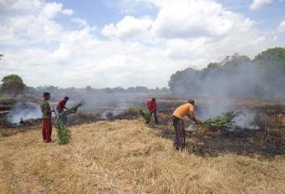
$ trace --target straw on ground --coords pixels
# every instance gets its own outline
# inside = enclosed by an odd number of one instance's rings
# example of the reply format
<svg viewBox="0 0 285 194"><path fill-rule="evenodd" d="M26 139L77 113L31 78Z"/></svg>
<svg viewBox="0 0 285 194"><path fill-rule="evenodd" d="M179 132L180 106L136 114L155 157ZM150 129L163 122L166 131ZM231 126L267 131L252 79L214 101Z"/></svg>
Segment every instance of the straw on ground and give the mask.
<svg viewBox="0 0 285 194"><path fill-rule="evenodd" d="M147 127L143 120L133 121L122 120L113 122L101 122L70 127L73 137L69 144L60 147L56 142L56 133L53 133L54 143L46 144L41 141L40 130L23 133L8 137L1 137L0 142L0 193L27 193L31 194L46 193L82 193L86 194L97 193L157 193L161 194L170 193L227 193L231 194L250 193L266 194L271 193L280 194L285 192L285 156L280 156L270 160L265 160L229 154L205 158L186 153L176 152L172 146L172 140L159 137L155 130Z"/></svg>

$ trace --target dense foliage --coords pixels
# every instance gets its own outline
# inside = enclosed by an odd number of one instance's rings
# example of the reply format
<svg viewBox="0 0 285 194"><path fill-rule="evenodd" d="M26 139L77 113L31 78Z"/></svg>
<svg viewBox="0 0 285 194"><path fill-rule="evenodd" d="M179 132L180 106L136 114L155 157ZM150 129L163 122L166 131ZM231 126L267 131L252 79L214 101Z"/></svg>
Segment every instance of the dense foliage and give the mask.
<svg viewBox="0 0 285 194"><path fill-rule="evenodd" d="M66 125L63 124L63 119L62 121L63 116L68 116L68 115L76 113L79 107L80 107L85 104L82 102L80 102L78 103L69 109L65 111L59 115L58 116L56 120L57 135L58 139L58 143L61 144L65 144L69 143L69 142L71 138L71 133L70 129L68 129Z"/></svg>
<svg viewBox="0 0 285 194"><path fill-rule="evenodd" d="M71 133L70 129L66 127L63 123L61 119L57 119L56 122L57 134L58 140L58 144L65 144L69 143L69 142L71 138Z"/></svg>
<svg viewBox="0 0 285 194"><path fill-rule="evenodd" d="M263 52L262 52L255 57L254 61L259 63L260 64L267 66L273 66L281 68L283 70L285 70L285 48L271 48L273 49L269 49Z"/></svg>
<svg viewBox="0 0 285 194"><path fill-rule="evenodd" d="M15 96L20 95L18 94L23 94L25 90L25 84L23 82L21 77L17 75L12 74L7 76L6 76L1 80L2 82L2 84L0 88L2 93Z"/></svg>
<svg viewBox="0 0 285 194"><path fill-rule="evenodd" d="M144 110L140 109L139 112L141 116L145 119L145 121L147 124L150 123L151 119L152 118L150 113L146 110Z"/></svg>
<svg viewBox="0 0 285 194"><path fill-rule="evenodd" d="M230 111L228 112L222 113L222 114L215 117L211 119L209 119L203 122L203 124L210 128L223 129L232 128L235 123L234 118L235 118L241 114L241 112Z"/></svg>

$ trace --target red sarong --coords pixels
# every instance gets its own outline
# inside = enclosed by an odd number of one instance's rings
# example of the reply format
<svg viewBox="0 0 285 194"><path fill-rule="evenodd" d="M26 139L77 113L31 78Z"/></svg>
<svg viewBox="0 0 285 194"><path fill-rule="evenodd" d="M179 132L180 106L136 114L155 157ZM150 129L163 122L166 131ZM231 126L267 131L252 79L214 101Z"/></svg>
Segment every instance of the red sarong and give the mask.
<svg viewBox="0 0 285 194"><path fill-rule="evenodd" d="M51 118L44 118L42 122L42 132L43 140L47 143L51 142L52 127Z"/></svg>

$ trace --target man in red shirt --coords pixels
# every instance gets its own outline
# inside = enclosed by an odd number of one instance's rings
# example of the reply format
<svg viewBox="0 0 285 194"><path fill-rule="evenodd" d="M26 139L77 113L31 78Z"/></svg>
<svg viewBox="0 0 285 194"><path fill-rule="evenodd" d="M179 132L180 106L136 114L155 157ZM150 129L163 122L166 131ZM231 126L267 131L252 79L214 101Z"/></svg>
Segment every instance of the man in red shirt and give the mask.
<svg viewBox="0 0 285 194"><path fill-rule="evenodd" d="M156 100L157 99L153 98L152 99L147 101L147 106L150 113L153 118L154 118L155 124L158 124L157 111L157 107Z"/></svg>
<svg viewBox="0 0 285 194"><path fill-rule="evenodd" d="M66 96L65 98L64 96L64 99L58 102L56 109L58 114L59 115L64 112L64 109L69 109L67 108L66 108L66 104L69 99L70 98ZM64 114L61 116L63 124L66 125L67 121L67 116Z"/></svg>

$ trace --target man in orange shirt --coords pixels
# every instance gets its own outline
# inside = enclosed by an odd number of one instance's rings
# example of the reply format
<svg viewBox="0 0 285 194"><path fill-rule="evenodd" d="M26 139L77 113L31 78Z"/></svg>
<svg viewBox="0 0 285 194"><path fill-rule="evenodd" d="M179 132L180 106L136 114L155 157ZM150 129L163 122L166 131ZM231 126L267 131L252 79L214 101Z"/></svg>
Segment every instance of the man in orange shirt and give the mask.
<svg viewBox="0 0 285 194"><path fill-rule="evenodd" d="M197 124L201 124L202 122L199 120L195 118L194 111L194 100L188 100L188 102L182 105L175 109L172 116L173 121L173 125L175 129L175 134L174 145L178 151L180 148L180 150L185 149L185 137L186 139L184 124L183 117L186 116L188 117Z"/></svg>

